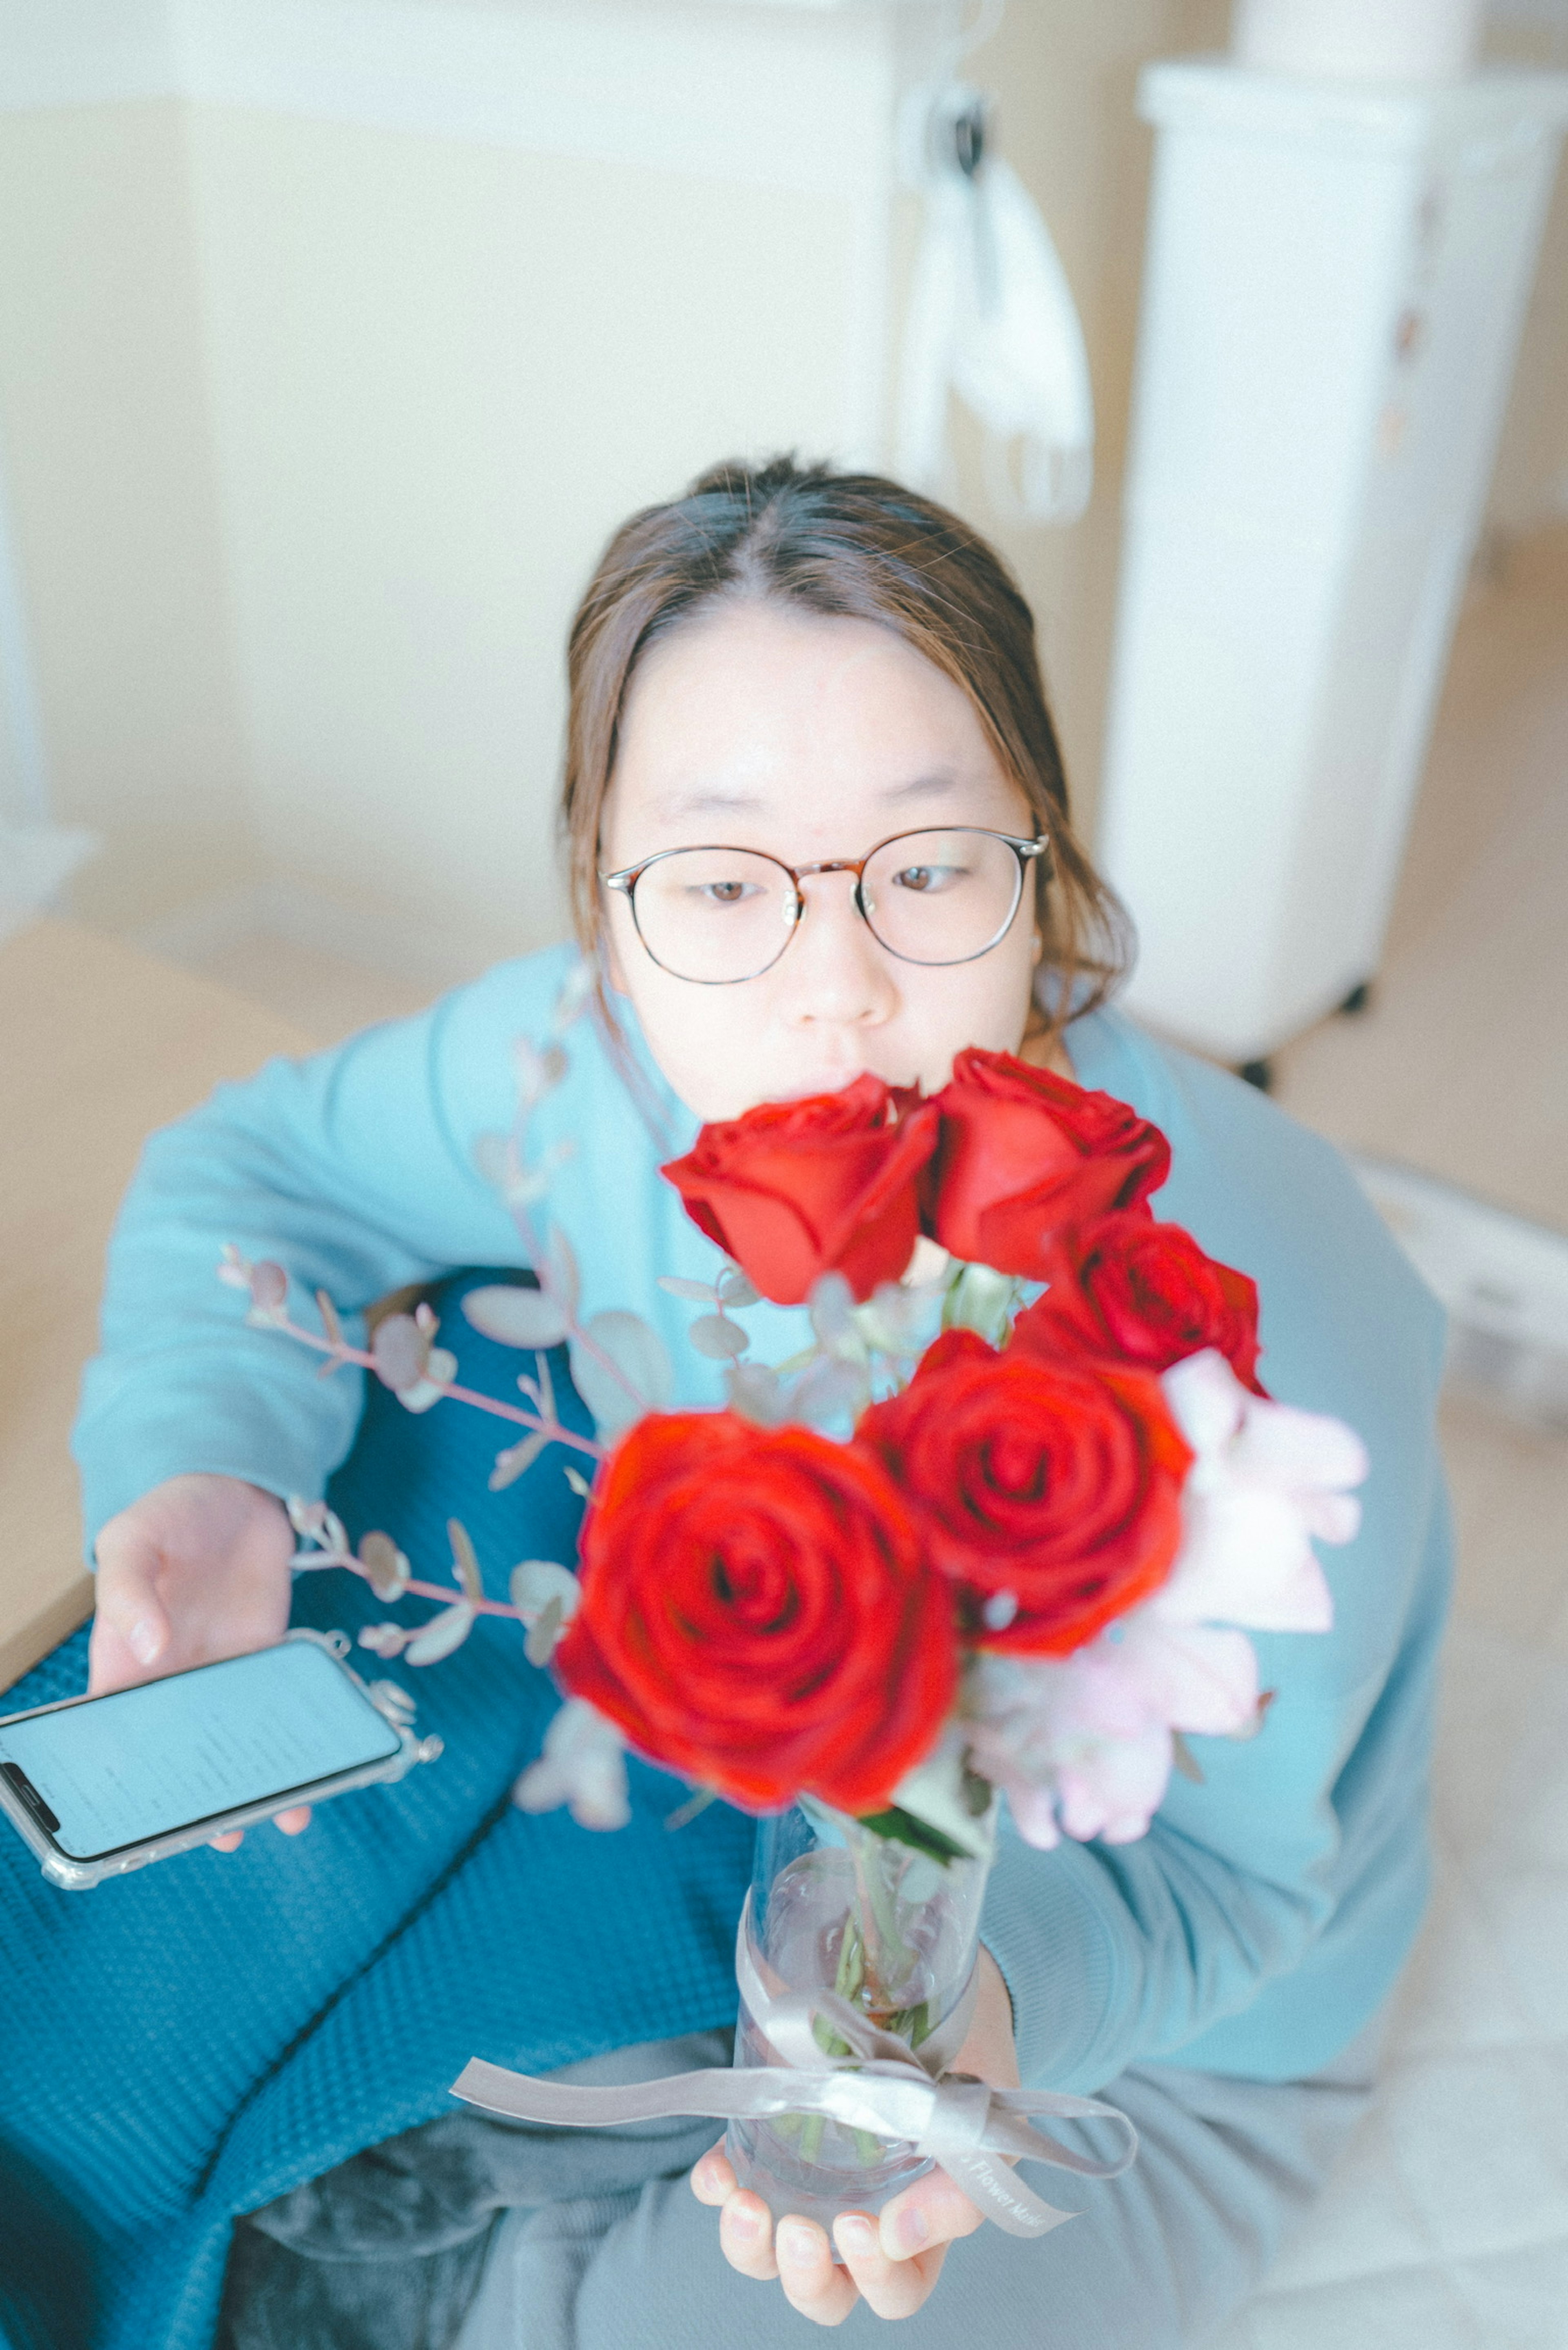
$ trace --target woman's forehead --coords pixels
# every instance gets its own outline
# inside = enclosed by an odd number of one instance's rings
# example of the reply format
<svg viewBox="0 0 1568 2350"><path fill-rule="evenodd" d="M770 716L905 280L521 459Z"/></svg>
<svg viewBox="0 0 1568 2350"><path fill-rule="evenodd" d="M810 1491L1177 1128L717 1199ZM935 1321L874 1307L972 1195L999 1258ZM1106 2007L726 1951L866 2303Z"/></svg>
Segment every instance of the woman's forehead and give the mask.
<svg viewBox="0 0 1568 2350"><path fill-rule="evenodd" d="M628 692L612 791L624 814L683 827L835 813L888 818L888 830L970 813L977 795L1000 814L1016 800L967 694L892 631L877 624L750 605L725 608L653 647Z"/></svg>

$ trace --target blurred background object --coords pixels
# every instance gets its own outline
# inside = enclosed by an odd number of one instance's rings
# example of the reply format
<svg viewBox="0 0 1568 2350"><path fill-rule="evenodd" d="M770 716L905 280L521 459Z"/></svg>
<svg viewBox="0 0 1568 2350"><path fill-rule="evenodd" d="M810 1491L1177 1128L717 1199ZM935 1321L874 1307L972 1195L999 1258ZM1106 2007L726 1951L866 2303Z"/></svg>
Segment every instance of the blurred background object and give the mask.
<svg viewBox="0 0 1568 2350"><path fill-rule="evenodd" d="M1237 0L1231 46L1233 62L1246 69L1313 78L1410 83L1449 80L1468 73L1476 63L1483 26L1485 0Z"/></svg>
<svg viewBox="0 0 1568 2350"><path fill-rule="evenodd" d="M0 474L0 941L57 899L65 882L98 845L90 832L53 823L45 751L36 694L24 591L17 564L4 479Z"/></svg>
<svg viewBox="0 0 1568 2350"><path fill-rule="evenodd" d="M953 78L961 57L977 41L961 43L941 76L909 91L903 104L908 180L924 199L924 222L905 307L894 467L899 480L949 501L960 493L950 431L951 400L961 398L983 433L988 497L996 515L1028 523L1067 524L1079 519L1093 487L1094 402L1082 328L1061 261L1038 209L1012 166L993 154L993 109L982 93ZM1002 0L993 0L989 15L1000 21Z"/></svg>
<svg viewBox="0 0 1568 2350"><path fill-rule="evenodd" d="M1368 70L1400 62L1420 80L1353 77L1345 0L1252 1L1241 16L1253 49L1299 59L1291 71L1259 71L1247 58L1153 67L1139 89L1157 137L1101 844L1106 873L1136 911L1142 948L1128 1002L1168 1033L1231 1062L1256 1065L1375 978L1460 598L1480 531L1568 111L1568 74L1462 75L1455 5L1358 12ZM1338 78L1310 71L1321 46Z"/></svg>

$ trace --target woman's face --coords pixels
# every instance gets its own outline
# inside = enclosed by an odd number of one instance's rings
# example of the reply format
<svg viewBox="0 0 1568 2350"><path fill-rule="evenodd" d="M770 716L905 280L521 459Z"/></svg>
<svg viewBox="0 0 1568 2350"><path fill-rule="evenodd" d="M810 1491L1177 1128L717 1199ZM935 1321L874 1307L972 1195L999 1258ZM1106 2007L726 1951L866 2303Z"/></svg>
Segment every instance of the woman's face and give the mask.
<svg viewBox="0 0 1568 2350"><path fill-rule="evenodd" d="M615 873L666 849L714 845L765 851L793 867L862 856L894 834L961 824L1028 837L1036 828L1024 795L1003 774L964 691L888 629L859 619L819 617L759 601L723 606L655 644L639 665L626 701L617 766L602 815L600 869ZM641 944L624 895L605 891L611 983L628 998L659 1066L680 1098L704 1120L732 1117L760 1102L835 1090L867 1070L895 1085L940 1087L963 1045L1016 1052L1024 1033L1037 951L1031 879L1005 935L978 960L936 967L901 961L880 944L855 908L853 874L807 876L800 885L806 907L784 954L765 972L733 984L700 985L659 969Z"/></svg>

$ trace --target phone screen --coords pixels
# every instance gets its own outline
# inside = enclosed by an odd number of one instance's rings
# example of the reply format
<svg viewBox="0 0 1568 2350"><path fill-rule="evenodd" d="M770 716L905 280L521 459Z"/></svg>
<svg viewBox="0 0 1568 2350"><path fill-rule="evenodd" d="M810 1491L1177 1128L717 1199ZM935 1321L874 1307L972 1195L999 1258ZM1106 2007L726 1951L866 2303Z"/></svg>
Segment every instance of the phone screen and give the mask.
<svg viewBox="0 0 1568 2350"><path fill-rule="evenodd" d="M245 1805L296 1791L304 1797L314 1783L398 1752L399 1737L327 1652L308 1641L295 1640L0 1727L0 1764L16 1764L59 1825L50 1832L60 1851L74 1860L95 1860Z"/></svg>

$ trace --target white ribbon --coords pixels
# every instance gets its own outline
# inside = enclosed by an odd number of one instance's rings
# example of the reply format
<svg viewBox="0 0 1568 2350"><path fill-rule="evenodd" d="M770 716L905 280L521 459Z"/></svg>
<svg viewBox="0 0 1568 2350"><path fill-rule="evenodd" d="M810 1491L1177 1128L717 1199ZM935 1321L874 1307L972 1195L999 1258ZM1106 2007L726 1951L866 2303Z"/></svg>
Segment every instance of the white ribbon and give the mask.
<svg viewBox="0 0 1568 2350"><path fill-rule="evenodd" d="M775 1996L763 1983L748 1950L747 1907L738 1939L736 1968L741 1994L761 2033L784 2062L777 2065L696 2071L623 2086L582 2086L525 2076L475 2058L453 2084L452 2094L488 2110L545 2125L595 2128L688 2114L752 2121L813 2113L881 2138L906 2142L950 2178L982 2214L1012 2235L1039 2237L1074 2215L1049 2205L1019 2180L1003 2158L1035 2159L1093 2179L1117 2178L1137 2158L1137 2135L1126 2116L1100 2101L1051 2091L999 2088L947 2069L966 2034L974 2005L975 1979L940 2029L915 2051L834 1992L821 1990ZM1030 2126L1033 2116L1109 2121L1126 2133L1127 2149L1116 2162L1097 2163ZM812 2028L818 2018L847 2046L848 2054L830 2055L822 2049Z"/></svg>

